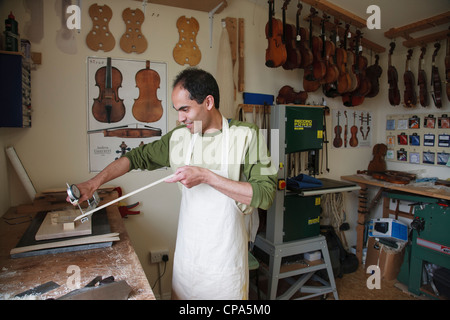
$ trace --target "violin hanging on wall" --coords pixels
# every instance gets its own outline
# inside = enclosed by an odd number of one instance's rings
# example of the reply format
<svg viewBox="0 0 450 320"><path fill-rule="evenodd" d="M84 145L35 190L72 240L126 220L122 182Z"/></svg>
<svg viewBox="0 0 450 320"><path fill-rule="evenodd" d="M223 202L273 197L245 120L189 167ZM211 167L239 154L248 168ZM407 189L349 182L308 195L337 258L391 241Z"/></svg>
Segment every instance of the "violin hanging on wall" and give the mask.
<svg viewBox="0 0 450 320"><path fill-rule="evenodd" d="M286 23L286 14L287 6L290 1L284 1L282 10L283 18L283 28L285 35L285 44L287 56L286 60L282 67L287 70L292 70L296 68L300 67L301 61L301 54L298 48L296 43L297 33L297 29L294 25Z"/></svg>
<svg viewBox="0 0 450 320"><path fill-rule="evenodd" d="M313 55L311 50L308 44L308 33L306 29L300 26L300 19L302 7L300 1L297 6L298 8L296 15L296 30L297 28L296 44L301 55L301 62L299 67L304 69L312 64L313 60Z"/></svg>
<svg viewBox="0 0 450 320"><path fill-rule="evenodd" d="M436 107L439 108L443 107L442 106L441 95L442 90L441 86L441 82L439 73L438 68L436 65L435 60L437 54L440 48L440 43L435 43L434 47L435 47L432 58L432 66L431 79L432 97Z"/></svg>
<svg viewBox="0 0 450 320"><path fill-rule="evenodd" d="M321 22L322 32L321 36L322 38L322 60L326 67L326 71L321 81L322 84L328 84L332 83L336 81L339 75L339 71L336 66L333 59L335 55L335 44L331 41L326 39L325 30L325 23L330 19L324 12L323 18Z"/></svg>
<svg viewBox="0 0 450 320"><path fill-rule="evenodd" d="M319 58L320 60L320 52L316 52L321 49L321 39L317 37L312 35L312 22L313 18L317 15L317 12L312 6L310 10L309 21L309 46L313 53L313 62L308 66L304 68L303 87L306 92L313 92L317 90L321 85L319 79L315 77L314 70L315 69L314 62Z"/></svg>
<svg viewBox="0 0 450 320"><path fill-rule="evenodd" d="M421 50L421 54L419 59L418 76L419 96L419 100L422 107L427 107L429 103L427 88L427 81L426 74L423 68L422 69L423 59L426 51L426 47L422 47Z"/></svg>
<svg viewBox="0 0 450 320"><path fill-rule="evenodd" d="M396 46L394 42L390 42L390 48L388 58L388 72L389 94L389 101L392 106L395 106L400 104L400 93L398 87L398 74L396 68L392 65L391 61L391 57Z"/></svg>
<svg viewBox="0 0 450 320"><path fill-rule="evenodd" d="M366 96L366 97L371 98L376 96L379 92L379 79L382 73L382 69L379 65L379 55L375 55L375 63L367 68L366 73L366 75L369 80L371 84L371 88L369 92Z"/></svg>
<svg viewBox="0 0 450 320"><path fill-rule="evenodd" d="M405 105L408 108L415 107L417 100L415 89L414 90L415 84L415 80L414 75L411 70L410 67L410 61L412 56L413 50L409 48L407 58L405 65L404 82L405 86L404 97L404 101Z"/></svg>
<svg viewBox="0 0 450 320"><path fill-rule="evenodd" d="M353 91L345 93L342 97L343 104L347 107L351 107L360 105L364 102L365 96L370 91L371 87L371 83L366 77L365 73L367 66L367 58L364 57L361 52L360 41L362 34L358 29L355 38L356 43L355 46L355 62L353 66L353 70L356 76L357 82L357 88Z"/></svg>
<svg viewBox="0 0 450 320"><path fill-rule="evenodd" d="M266 37L268 41L268 46L266 50L266 60L265 65L272 68L282 66L286 61L287 57L287 53L285 45L285 41L282 22L279 20L274 18L274 0L269 0L269 14L268 21L265 28Z"/></svg>
<svg viewBox="0 0 450 320"><path fill-rule="evenodd" d="M449 100L450 100L450 26L449 28L449 32L447 35L446 55L445 59L446 77L446 93Z"/></svg>

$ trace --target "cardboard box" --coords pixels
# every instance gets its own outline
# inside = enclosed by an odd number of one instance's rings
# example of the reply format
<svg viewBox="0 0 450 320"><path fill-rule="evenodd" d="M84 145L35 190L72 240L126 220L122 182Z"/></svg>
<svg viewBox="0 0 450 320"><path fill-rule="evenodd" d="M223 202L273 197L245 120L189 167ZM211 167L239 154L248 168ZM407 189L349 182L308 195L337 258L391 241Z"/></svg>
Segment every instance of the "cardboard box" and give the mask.
<svg viewBox="0 0 450 320"><path fill-rule="evenodd" d="M370 265L378 265L381 271L381 279L392 280L396 279L403 261L404 255L404 247L400 252L395 252L386 248L387 247L378 242L375 238L371 237L368 241L367 250L367 256L365 266L366 270Z"/></svg>

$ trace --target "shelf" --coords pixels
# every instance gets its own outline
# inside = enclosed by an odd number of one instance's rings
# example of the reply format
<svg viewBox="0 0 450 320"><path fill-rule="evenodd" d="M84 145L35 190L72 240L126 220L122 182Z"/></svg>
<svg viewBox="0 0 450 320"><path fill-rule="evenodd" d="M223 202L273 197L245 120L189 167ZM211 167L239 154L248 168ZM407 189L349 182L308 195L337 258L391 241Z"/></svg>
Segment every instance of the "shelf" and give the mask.
<svg viewBox="0 0 450 320"><path fill-rule="evenodd" d="M188 0L190 1L182 0L147 0L148 3L158 4L163 5L181 8L200 11L206 12L210 12L216 8L220 3L225 2L220 8L215 11L216 14L221 12L227 5L227 0ZM135 0L141 2L143 0Z"/></svg>
<svg viewBox="0 0 450 320"><path fill-rule="evenodd" d="M450 30L445 30L436 32L423 36L414 39L411 35L413 33L425 30L436 27L440 25L446 24L450 23L450 11L425 19L400 27L396 28L392 28L385 32L385 37L392 39L400 36L406 40L403 43L404 46L410 48L418 46L422 46L428 43L432 42L436 42L444 39L450 36Z"/></svg>

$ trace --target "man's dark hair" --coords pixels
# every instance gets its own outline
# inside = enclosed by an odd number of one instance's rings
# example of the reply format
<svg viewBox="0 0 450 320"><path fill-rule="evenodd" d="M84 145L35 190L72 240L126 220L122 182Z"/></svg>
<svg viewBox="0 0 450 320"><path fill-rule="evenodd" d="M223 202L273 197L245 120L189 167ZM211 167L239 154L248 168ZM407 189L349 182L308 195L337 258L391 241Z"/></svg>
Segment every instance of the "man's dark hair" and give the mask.
<svg viewBox="0 0 450 320"><path fill-rule="evenodd" d="M220 98L218 85L214 77L209 73L201 69L195 68L187 68L179 73L175 79L173 83L173 87L179 85L190 93L190 99L195 101L199 104L203 102L208 95L214 96L215 108L219 109Z"/></svg>

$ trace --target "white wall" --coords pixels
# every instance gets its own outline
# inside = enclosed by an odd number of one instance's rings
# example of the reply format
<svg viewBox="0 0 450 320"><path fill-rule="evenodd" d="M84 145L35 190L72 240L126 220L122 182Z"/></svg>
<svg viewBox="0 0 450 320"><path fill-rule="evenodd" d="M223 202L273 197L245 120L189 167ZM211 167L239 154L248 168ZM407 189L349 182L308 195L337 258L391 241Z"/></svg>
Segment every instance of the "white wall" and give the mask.
<svg viewBox="0 0 450 320"><path fill-rule="evenodd" d="M91 27L91 20L88 14L88 7L96 1L83 0L81 33L76 35L77 54L65 54L55 44L56 33L60 28L60 19L55 10L55 0L44 0L44 36L42 41L32 43L32 51L42 52L42 62L32 74L33 125L31 129L0 128L0 145L3 149L10 144L14 146L38 192L49 188L64 187L66 182L77 183L94 176L88 172L86 105L86 57L95 56L158 61L168 63L168 88L174 77L183 67L174 62L171 51L178 40L176 21L180 16L195 17L201 26L196 41L202 52L202 60L198 66L215 74L222 17L245 18L245 91L277 95L282 85L290 85L297 91L302 90L303 70L287 71L281 68L271 69L264 66L267 43L264 30L267 18L267 9L246 1L229 1L229 6L220 14L214 16L214 35L213 48L209 47L209 21L207 13L149 4L146 10L146 17L142 29L148 41L148 50L142 54L127 54L120 49L118 42L124 31L121 13L126 7L141 8L141 2L126 0L113 0L106 2L115 13L109 27L116 40L116 47L108 53L91 51L85 44L85 38ZM134 196L125 201L129 204L140 201L141 205L135 210L142 210L141 214L124 220L137 253L151 284L156 280L158 269L149 263L148 253L150 249L170 249L170 258L166 273L162 280L163 299L170 296L171 275L180 197L178 188L174 185L163 184ZM376 97L368 100L355 111L373 111L373 143L385 142L385 118L386 114L406 112L402 106L390 107L388 100L388 88L386 70L388 54L382 54L380 60L383 71L380 81L380 94ZM329 178L339 179L342 175L354 174L358 169L365 170L372 157L372 148L346 149L334 149L329 147ZM28 202L24 190L14 173L7 173L12 170L5 154L0 152L0 212L5 212L10 206ZM165 169L154 172L132 172L109 183L121 186L125 194L169 174ZM0 3L0 17L5 18L11 9L19 22L19 31L23 36L25 22L30 19L30 14L25 11L22 1L5 0ZM356 237L354 230L357 212L356 192L347 195L347 214L352 230L347 233L350 244L354 244ZM402 78L406 49L397 48L393 60L399 72L399 83L401 94L403 90ZM430 176L449 177L449 169L419 166L426 169ZM169 128L173 128L177 117L176 112L171 109L170 89L168 97L169 114ZM340 98L326 100L331 109L345 110ZM389 169L404 170L417 169L413 166L388 163ZM309 95L308 102L321 103L321 90ZM433 107L416 109L418 113L439 112ZM438 65L443 71L444 53L438 56ZM445 97L442 111L449 111L449 102ZM328 118L328 140L332 137L331 122ZM431 54L426 56L426 65L430 65ZM417 66L417 54L413 59L412 66ZM159 294L157 286L154 293Z"/></svg>

